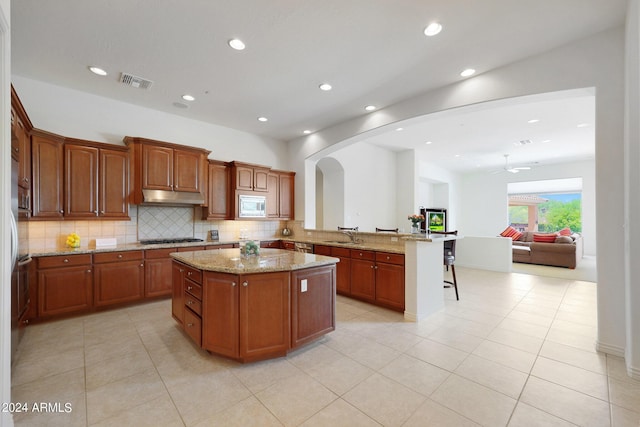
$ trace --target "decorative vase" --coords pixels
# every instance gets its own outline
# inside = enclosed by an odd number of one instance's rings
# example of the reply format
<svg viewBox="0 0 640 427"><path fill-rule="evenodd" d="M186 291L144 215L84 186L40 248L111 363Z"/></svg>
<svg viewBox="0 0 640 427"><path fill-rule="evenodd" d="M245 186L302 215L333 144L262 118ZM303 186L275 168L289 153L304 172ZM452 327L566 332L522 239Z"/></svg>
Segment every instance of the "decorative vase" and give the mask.
<svg viewBox="0 0 640 427"><path fill-rule="evenodd" d="M420 232L418 224L413 224L411 228L411 233L414 234L419 234Z"/></svg>

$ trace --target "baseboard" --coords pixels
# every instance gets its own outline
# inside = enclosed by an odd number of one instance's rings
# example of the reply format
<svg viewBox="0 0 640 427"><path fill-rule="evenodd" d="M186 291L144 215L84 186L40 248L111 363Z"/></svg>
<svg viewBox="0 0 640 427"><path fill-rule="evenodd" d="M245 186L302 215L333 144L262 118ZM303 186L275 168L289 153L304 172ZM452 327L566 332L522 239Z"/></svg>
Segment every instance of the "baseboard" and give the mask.
<svg viewBox="0 0 640 427"><path fill-rule="evenodd" d="M615 356L625 358L625 349L619 346L608 344L603 343L599 341L596 341L596 350L603 353L608 354Z"/></svg>
<svg viewBox="0 0 640 427"><path fill-rule="evenodd" d="M636 380L640 380L640 369L632 367L627 367L627 373L632 379Z"/></svg>

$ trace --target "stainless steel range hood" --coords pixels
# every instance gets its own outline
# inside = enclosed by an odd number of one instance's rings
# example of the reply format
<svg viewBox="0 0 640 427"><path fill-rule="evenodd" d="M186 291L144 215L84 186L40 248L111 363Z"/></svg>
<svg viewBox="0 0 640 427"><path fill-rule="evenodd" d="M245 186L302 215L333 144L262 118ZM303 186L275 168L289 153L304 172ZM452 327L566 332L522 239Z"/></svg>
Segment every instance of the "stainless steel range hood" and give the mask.
<svg viewBox="0 0 640 427"><path fill-rule="evenodd" d="M143 197L143 204L163 205L172 206L199 205L204 204L204 198L201 193L157 190L142 189Z"/></svg>

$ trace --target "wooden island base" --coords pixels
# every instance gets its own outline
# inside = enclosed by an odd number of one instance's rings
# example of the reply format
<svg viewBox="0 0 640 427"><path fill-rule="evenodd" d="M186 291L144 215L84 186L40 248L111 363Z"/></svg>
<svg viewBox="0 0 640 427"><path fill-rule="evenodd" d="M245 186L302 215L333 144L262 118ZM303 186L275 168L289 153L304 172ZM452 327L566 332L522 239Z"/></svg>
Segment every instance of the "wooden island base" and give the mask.
<svg viewBox="0 0 640 427"><path fill-rule="evenodd" d="M240 274L203 270L174 259L173 264L173 287L172 314L187 334L202 348L214 354L231 358L244 363L284 356L290 351L316 339L335 329L335 290L336 272L335 263L286 271L248 272Z"/></svg>

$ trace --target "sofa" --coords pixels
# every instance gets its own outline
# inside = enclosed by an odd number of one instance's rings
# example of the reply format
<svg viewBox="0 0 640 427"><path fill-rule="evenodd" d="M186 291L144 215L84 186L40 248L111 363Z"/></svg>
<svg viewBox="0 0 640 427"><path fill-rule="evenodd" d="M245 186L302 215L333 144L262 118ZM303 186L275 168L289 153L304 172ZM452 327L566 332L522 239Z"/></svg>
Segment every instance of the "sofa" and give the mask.
<svg viewBox="0 0 640 427"><path fill-rule="evenodd" d="M534 241L534 234L547 236L550 239L550 234L528 231L524 231L517 239L512 241L512 261L515 262L544 265L566 267L574 270L583 256L583 244L582 237L579 233L574 233L570 235L556 235L552 242L544 242Z"/></svg>

